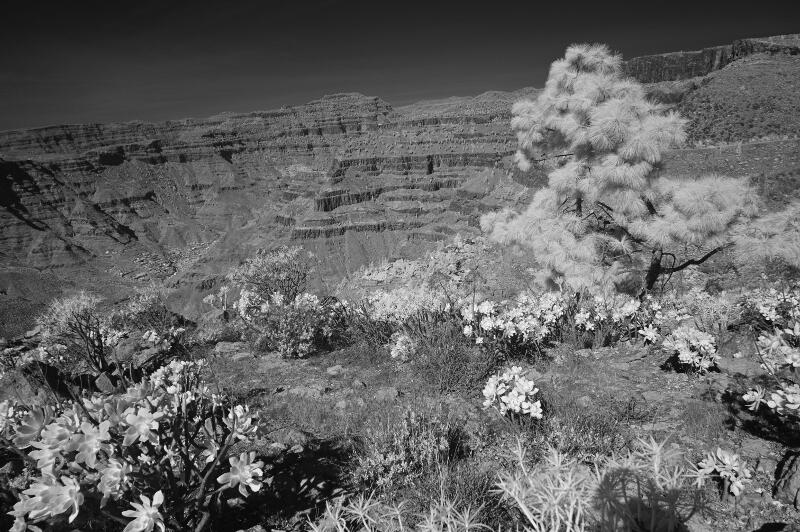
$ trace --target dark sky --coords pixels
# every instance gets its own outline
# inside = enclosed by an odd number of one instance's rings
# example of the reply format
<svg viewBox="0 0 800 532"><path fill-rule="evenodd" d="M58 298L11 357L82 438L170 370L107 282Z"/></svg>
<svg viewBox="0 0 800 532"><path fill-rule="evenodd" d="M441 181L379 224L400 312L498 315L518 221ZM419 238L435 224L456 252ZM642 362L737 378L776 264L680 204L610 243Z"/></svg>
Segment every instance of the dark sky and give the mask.
<svg viewBox="0 0 800 532"><path fill-rule="evenodd" d="M170 119L190 116L201 117L224 111L246 112L302 103L329 93L352 91L378 96L395 105L426 99L543 85L548 65L572 42L604 42L627 57L729 43L735 38L800 32L800 9L787 7L798 2L750 2L747 8L737 8L735 2L675 1L626 2L526 1L445 2L332 0L191 1L147 0L59 1L5 0L1 9L4 21L0 37L0 130L63 123Z"/></svg>

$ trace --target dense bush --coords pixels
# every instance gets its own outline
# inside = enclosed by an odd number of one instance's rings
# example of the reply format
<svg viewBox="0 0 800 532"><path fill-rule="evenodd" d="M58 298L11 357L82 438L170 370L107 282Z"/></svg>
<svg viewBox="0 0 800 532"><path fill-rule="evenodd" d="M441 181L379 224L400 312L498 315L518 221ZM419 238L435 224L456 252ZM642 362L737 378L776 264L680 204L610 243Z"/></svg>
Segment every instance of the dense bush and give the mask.
<svg viewBox="0 0 800 532"><path fill-rule="evenodd" d="M145 287L137 288L134 294L122 307L112 314L110 321L111 326L118 330L151 330L162 336L168 334L170 330L185 324L184 320L169 309L167 301L169 292L164 288L154 283Z"/></svg>
<svg viewBox="0 0 800 532"><path fill-rule="evenodd" d="M312 268L312 256L299 247L284 247L271 251L261 251L230 272L228 278L238 290L240 296L229 305L246 329L257 352L274 351L287 358L302 358L323 347L340 331L344 314L337 301L330 299L320 300L316 295L305 292L307 278ZM232 290L226 286L216 294L208 297L203 301L220 307L227 312L229 304L228 298Z"/></svg>
<svg viewBox="0 0 800 532"><path fill-rule="evenodd" d="M412 486L416 480L442 465L459 458L467 451L466 440L462 425L442 411L418 412L409 409L405 411L398 422L368 431L355 457L355 466L352 473L355 483L368 491L389 492Z"/></svg>
<svg viewBox="0 0 800 532"><path fill-rule="evenodd" d="M413 342L414 352L410 361L411 370L436 391L446 393L459 391L468 393L476 389L485 378L492 372L499 362L498 358L492 353L481 349L463 335L461 324L451 313L435 315L424 314L404 323L404 334Z"/></svg>
<svg viewBox="0 0 800 532"><path fill-rule="evenodd" d="M305 290L307 280L313 265L313 257L299 246L290 247L283 246L271 251L261 250L254 256L249 258L229 273L228 278L234 285L244 287L265 298L277 293L286 301L292 301Z"/></svg>
<svg viewBox="0 0 800 532"><path fill-rule="evenodd" d="M280 293L274 293L268 300L253 292L244 289L235 305L239 316L254 333L254 345L257 352L276 351L283 357L292 358L302 358L325 346L339 330L341 314L338 310L338 302L321 302L314 294L300 293L292 300L286 301Z"/></svg>

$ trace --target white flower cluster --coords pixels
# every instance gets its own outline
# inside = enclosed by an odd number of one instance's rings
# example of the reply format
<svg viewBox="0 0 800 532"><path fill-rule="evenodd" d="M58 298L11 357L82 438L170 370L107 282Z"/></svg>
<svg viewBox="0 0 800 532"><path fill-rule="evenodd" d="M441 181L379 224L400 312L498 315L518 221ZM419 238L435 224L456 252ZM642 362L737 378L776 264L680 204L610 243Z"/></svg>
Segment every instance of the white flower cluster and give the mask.
<svg viewBox="0 0 800 532"><path fill-rule="evenodd" d="M507 302L497 303L490 301L484 301L479 304L469 304L461 309L461 314L464 325L463 332L465 336L473 337L478 345L488 341L515 341L519 343L539 344L552 337L556 333L558 321L562 318L567 307L565 301L559 294L546 293L536 297L521 295L513 304Z"/></svg>
<svg viewBox="0 0 800 532"><path fill-rule="evenodd" d="M575 325L587 331L592 331L600 327L605 323L619 325L627 320L630 321L639 309L641 304L639 300L621 295L617 295L606 297L597 295L585 303L575 315Z"/></svg>
<svg viewBox="0 0 800 532"><path fill-rule="evenodd" d="M543 415L541 401L535 398L539 390L535 386L534 382L523 375L522 368L515 366L500 374L496 374L489 378L483 391L485 408L495 407L503 415L509 413L527 416L532 418L541 419Z"/></svg>
<svg viewBox="0 0 800 532"><path fill-rule="evenodd" d="M19 415L25 408L4 404L0 409L4 421L0 426L0 436L20 450L31 449L27 454L36 464L38 472L10 513L15 519L14 530L37 529L31 524L69 513L67 519L70 523L77 517L84 502L99 500L102 508L110 500L129 502L134 509L121 513L132 519L124 529L128 532L151 531L155 526L164 530L164 518L158 509L166 499L160 490L150 498L140 491L148 486L160 487L167 492L167 506L185 507L190 501L173 499L182 496L198 497L199 502L217 487L206 485L205 478L221 466L222 460L235 442L252 438L256 429L253 417L245 407L223 408L221 399L212 393L199 377L203 363L174 361L141 382L130 386L123 392L112 395L95 394L59 408L37 407L27 409L27 414ZM218 476L222 488L245 485L256 491L261 487L253 478L262 475L258 465L249 460L247 468L239 461L231 460L231 472ZM187 485L172 492L169 488L178 477ZM184 516L175 515L178 524L185 525ZM248 494L240 487L242 495Z"/></svg>
<svg viewBox="0 0 800 532"><path fill-rule="evenodd" d="M691 326L683 325L672 331L665 339L662 345L667 351L677 354L678 360L681 364L695 371L704 372L716 364L719 358L716 348L715 340L712 335L702 332Z"/></svg>
<svg viewBox="0 0 800 532"><path fill-rule="evenodd" d="M638 329L638 333L646 343L655 344L667 331L675 328L683 321L691 318L680 303L675 298L669 298L662 300L658 300L647 294L643 299L633 319L633 325Z"/></svg>
<svg viewBox="0 0 800 532"><path fill-rule="evenodd" d="M396 332L392 334L389 342L390 348L390 355L392 359L398 362L407 362L413 355L417 347L416 342L407 334L403 332Z"/></svg>
<svg viewBox="0 0 800 532"><path fill-rule="evenodd" d="M716 477L725 485L727 489L732 495L736 496L740 495L744 487L744 483L753 475L747 467L744 461L736 454L717 448L715 452L707 454L706 458L699 462L697 469L698 478L712 477Z"/></svg>

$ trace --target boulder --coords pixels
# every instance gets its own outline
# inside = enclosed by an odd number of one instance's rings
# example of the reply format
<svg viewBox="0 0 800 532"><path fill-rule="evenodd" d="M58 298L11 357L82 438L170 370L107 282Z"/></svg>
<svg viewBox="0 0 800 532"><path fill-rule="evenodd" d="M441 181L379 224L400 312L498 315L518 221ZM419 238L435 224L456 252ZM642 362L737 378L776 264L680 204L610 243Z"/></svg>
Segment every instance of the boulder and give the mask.
<svg viewBox="0 0 800 532"><path fill-rule="evenodd" d="M139 340L135 338L122 338L115 347L115 355L119 360L121 362L129 362L135 358L137 353L141 348Z"/></svg>
<svg viewBox="0 0 800 532"><path fill-rule="evenodd" d="M147 361L156 356L163 351L160 346L154 346L152 347L135 352L133 357L133 361L136 366L140 366L144 365Z"/></svg>
<svg viewBox="0 0 800 532"><path fill-rule="evenodd" d="M105 373L101 373L94 381L95 387L100 391L104 393L110 393L114 391L115 387L114 383L109 376Z"/></svg>
<svg viewBox="0 0 800 532"><path fill-rule="evenodd" d="M792 505L796 508L800 508L800 455L793 454L786 457L776 473L776 481L773 495L776 500Z"/></svg>

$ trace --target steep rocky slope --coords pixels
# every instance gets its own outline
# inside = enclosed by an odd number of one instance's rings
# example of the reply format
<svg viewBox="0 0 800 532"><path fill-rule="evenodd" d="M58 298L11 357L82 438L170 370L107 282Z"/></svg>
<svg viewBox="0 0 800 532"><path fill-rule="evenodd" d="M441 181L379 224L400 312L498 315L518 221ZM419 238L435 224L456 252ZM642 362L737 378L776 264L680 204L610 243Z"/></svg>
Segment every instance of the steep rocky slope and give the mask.
<svg viewBox="0 0 800 532"><path fill-rule="evenodd" d="M682 80L709 74L724 67L733 62L754 54L787 55L800 55L800 34L792 34L767 37L740 39L731 44L712 47L695 51L669 53L633 58L627 61L625 65L626 74L639 80L643 83L656 83L665 81Z"/></svg>
<svg viewBox="0 0 800 532"><path fill-rule="evenodd" d="M318 283L331 282L366 263L389 257L415 257L457 233L477 233L479 216L494 208L524 204L543 175L538 171L522 174L510 165L515 143L508 126L511 103L523 97L535 97L536 88L511 92L490 92L474 97L444 99L395 108L380 99L359 94L336 94L299 106L270 111L156 123L69 125L0 133L0 275L0 281L25 277L34 285L40 269L71 278L81 271L78 284L101 289L158 278L179 289L181 307L196 314L202 294L215 286L222 271L256 249L282 242L301 243L321 257ZM713 170L758 181L766 195L781 196L800 174L796 87L800 59L797 36L747 40L706 51L636 58L626 64L627 72L651 84L651 93L677 106L692 119L690 130L697 146L668 154L664 170L691 175ZM9 291L0 291L0 305L11 306ZM745 142L708 148L708 141Z"/></svg>

